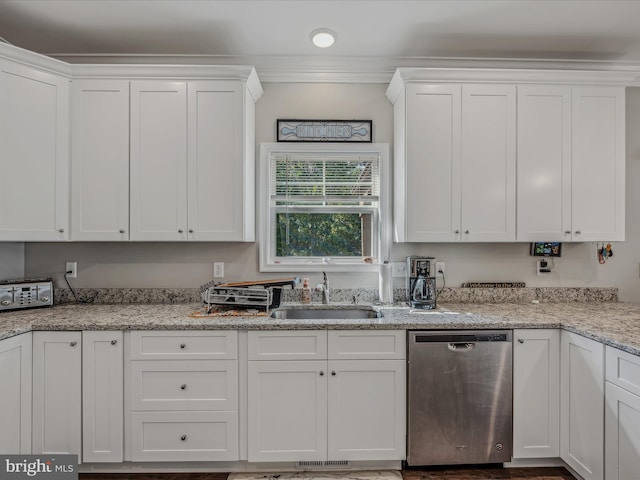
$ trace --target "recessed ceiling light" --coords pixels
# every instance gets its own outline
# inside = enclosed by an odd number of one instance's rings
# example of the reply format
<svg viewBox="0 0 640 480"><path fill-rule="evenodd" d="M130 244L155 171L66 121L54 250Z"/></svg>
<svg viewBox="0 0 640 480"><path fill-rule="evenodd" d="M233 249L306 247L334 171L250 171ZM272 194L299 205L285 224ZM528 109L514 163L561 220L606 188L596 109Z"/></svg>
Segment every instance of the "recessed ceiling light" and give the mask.
<svg viewBox="0 0 640 480"><path fill-rule="evenodd" d="M325 28L321 28L313 31L310 36L312 43L316 46L320 48L326 48L331 46L335 43L336 35L332 30Z"/></svg>

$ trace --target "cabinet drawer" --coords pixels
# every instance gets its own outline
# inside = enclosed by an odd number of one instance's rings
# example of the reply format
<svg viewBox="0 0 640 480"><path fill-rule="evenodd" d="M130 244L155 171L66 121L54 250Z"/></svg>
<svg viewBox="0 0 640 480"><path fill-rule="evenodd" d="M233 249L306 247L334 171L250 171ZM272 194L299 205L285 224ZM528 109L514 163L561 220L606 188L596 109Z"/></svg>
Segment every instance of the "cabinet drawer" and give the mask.
<svg viewBox="0 0 640 480"><path fill-rule="evenodd" d="M130 352L132 360L167 359L237 359L237 332L232 331L133 331L130 334Z"/></svg>
<svg viewBox="0 0 640 480"><path fill-rule="evenodd" d="M205 461L238 460L238 417L237 412L133 412L132 417L132 461Z"/></svg>
<svg viewBox="0 0 640 480"><path fill-rule="evenodd" d="M406 359L406 335L405 331L386 330L336 330L328 332L328 359Z"/></svg>
<svg viewBox="0 0 640 480"><path fill-rule="evenodd" d="M609 346L606 346L606 380L630 392L640 396L640 357Z"/></svg>
<svg viewBox="0 0 640 480"><path fill-rule="evenodd" d="M248 332L248 340L249 360L318 360L327 358L327 331L313 331L252 331Z"/></svg>
<svg viewBox="0 0 640 480"><path fill-rule="evenodd" d="M131 409L139 410L237 410L238 398L238 369L237 360L217 360L213 361L198 360L194 361L131 361Z"/></svg>

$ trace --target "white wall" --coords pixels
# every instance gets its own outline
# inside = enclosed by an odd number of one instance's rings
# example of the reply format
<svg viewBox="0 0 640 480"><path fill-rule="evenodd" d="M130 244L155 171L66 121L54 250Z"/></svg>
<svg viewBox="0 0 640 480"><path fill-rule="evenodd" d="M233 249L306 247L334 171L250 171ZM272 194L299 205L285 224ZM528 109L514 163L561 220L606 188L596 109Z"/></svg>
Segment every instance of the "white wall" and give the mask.
<svg viewBox="0 0 640 480"><path fill-rule="evenodd" d="M640 303L640 190L634 187L640 183L640 136L634 133L640 130L640 88L627 88L627 242L613 244L614 256L604 265L598 265L595 244L564 244L563 256L555 261L554 275L539 278L535 273L535 260L528 255L529 244L395 244L392 249L392 261L399 261L409 254L422 254L434 256L446 262L447 286L457 286L466 281L525 281L528 286L614 286L619 288L621 300ZM79 274L73 285L80 287L196 287L212 279L212 261L224 261L226 279L268 278L274 275L258 273L257 244L209 243L49 243L26 245L26 276L53 276L61 286L64 261L78 261ZM277 84L265 83L263 96L256 106L256 142L275 142L275 123L278 118L316 118L373 119L374 142L392 142L393 108L384 95L386 84ZM377 274L332 274L333 287L377 287ZM311 274L312 284L320 279L320 274Z"/></svg>
<svg viewBox="0 0 640 480"><path fill-rule="evenodd" d="M17 279L24 277L25 265L25 249L23 243L0 243L0 280Z"/></svg>

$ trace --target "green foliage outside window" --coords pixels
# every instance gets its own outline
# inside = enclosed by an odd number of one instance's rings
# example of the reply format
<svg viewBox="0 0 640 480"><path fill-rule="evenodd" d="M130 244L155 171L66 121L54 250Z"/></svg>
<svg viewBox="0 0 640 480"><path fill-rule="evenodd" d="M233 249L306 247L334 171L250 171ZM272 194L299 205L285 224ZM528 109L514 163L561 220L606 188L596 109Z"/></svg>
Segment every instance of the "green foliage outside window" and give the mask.
<svg viewBox="0 0 640 480"><path fill-rule="evenodd" d="M276 256L353 256L358 257L363 256L362 247L362 221L359 213L278 213L276 217Z"/></svg>

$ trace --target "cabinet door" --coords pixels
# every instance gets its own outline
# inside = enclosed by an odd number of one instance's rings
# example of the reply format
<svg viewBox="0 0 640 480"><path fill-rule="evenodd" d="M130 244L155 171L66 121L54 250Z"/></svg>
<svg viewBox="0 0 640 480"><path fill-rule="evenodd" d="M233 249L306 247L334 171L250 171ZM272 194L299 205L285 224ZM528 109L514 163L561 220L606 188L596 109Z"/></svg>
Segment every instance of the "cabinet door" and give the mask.
<svg viewBox="0 0 640 480"><path fill-rule="evenodd" d="M327 459L327 361L250 361L248 371L248 462L265 461L320 461Z"/></svg>
<svg viewBox="0 0 640 480"><path fill-rule="evenodd" d="M78 454L80 461L81 445L81 359L81 332L50 332L38 331L33 333L33 428L32 449L34 454Z"/></svg>
<svg viewBox="0 0 640 480"><path fill-rule="evenodd" d="M0 205L4 205L0 212L0 240L37 241L68 240L69 174L69 85L68 79L0 60L0 172Z"/></svg>
<svg viewBox="0 0 640 480"><path fill-rule="evenodd" d="M129 81L78 80L73 83L72 100L72 207L71 236L73 240L128 240L129 236Z"/></svg>
<svg viewBox="0 0 640 480"><path fill-rule="evenodd" d="M517 241L571 241L571 87L563 86L527 86L518 86L518 109L517 128L518 132L517 155Z"/></svg>
<svg viewBox="0 0 640 480"><path fill-rule="evenodd" d="M558 457L560 453L559 445L560 381L560 330L531 329L514 331L514 363L513 367L514 397L513 405L514 413L513 425L514 435L514 458L543 458Z"/></svg>
<svg viewBox="0 0 640 480"><path fill-rule="evenodd" d="M82 380L83 462L123 462L124 415L123 408L123 335L121 331L108 331L92 332L88 331L82 333Z"/></svg>
<svg viewBox="0 0 640 480"><path fill-rule="evenodd" d="M462 240L473 242L498 242L515 240L516 164L516 87L509 85L462 85L462 137L461 160L462 184L461 219Z"/></svg>
<svg viewBox="0 0 640 480"><path fill-rule="evenodd" d="M582 241L624 241L625 237L624 223L625 219L625 94L624 87L573 87L572 92L572 214L573 240Z"/></svg>
<svg viewBox="0 0 640 480"><path fill-rule="evenodd" d="M185 240L187 235L187 107L186 84L182 82L131 82L131 219L130 240L164 240L168 241Z"/></svg>
<svg viewBox="0 0 640 480"><path fill-rule="evenodd" d="M188 89L188 217L189 239L201 241L245 241L244 231L245 175L243 151L243 86L241 82L223 81L189 82ZM250 187L255 188L252 181Z"/></svg>
<svg viewBox="0 0 640 480"><path fill-rule="evenodd" d="M405 433L406 377L405 362L401 360L337 360L328 362L329 369L328 402L328 460L403 460L406 455Z"/></svg>
<svg viewBox="0 0 640 480"><path fill-rule="evenodd" d="M406 236L398 241L417 242L447 242L460 240L460 191L461 89L460 85L431 85L409 84L406 88L406 158L395 158L396 173L400 175L396 184L396 201L405 207L403 212L396 212L404 217ZM398 163L403 163L402 168L397 168Z"/></svg>
<svg viewBox="0 0 640 480"><path fill-rule="evenodd" d="M27 333L0 341L0 385L2 385L2 392L0 399L0 450L4 454L31 454L31 390L32 352L32 333Z"/></svg>
<svg viewBox="0 0 640 480"><path fill-rule="evenodd" d="M562 330L561 335L561 411L560 450L561 458L585 480L595 480L603 478L604 470L604 349L602 344L573 333Z"/></svg>
<svg viewBox="0 0 640 480"><path fill-rule="evenodd" d="M640 471L640 397L633 394L609 382L606 382L605 437L605 479L610 480L624 480L637 478Z"/></svg>

